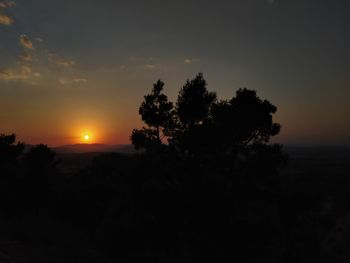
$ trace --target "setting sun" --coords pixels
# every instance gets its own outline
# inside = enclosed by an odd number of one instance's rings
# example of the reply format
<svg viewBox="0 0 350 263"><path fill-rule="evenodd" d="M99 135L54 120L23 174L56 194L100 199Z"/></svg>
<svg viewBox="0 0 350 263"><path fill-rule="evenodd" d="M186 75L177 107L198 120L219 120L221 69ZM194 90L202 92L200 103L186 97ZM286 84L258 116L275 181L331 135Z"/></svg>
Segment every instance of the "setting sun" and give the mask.
<svg viewBox="0 0 350 263"><path fill-rule="evenodd" d="M81 139L82 137L82 142L87 143L91 143L92 141L92 137L91 133L84 132L83 134L82 132L82 136Z"/></svg>

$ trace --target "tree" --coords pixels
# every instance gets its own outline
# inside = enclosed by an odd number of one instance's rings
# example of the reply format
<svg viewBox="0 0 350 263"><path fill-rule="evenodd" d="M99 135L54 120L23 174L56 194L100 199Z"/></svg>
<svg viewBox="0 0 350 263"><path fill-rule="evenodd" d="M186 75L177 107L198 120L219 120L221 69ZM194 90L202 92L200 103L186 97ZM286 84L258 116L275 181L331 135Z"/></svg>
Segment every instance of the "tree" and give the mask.
<svg viewBox="0 0 350 263"><path fill-rule="evenodd" d="M16 144L16 135L14 134L4 135L6 134L1 134L0 137L0 206L3 210L1 212L2 214L7 213L12 214L16 213L16 209L17 209L20 202L18 202L20 198L18 197L22 194L21 189L21 182L20 182L22 171L20 166L18 160L24 149L24 143L18 142Z"/></svg>
<svg viewBox="0 0 350 263"><path fill-rule="evenodd" d="M42 168L55 167L57 163L55 157L56 157L56 153L48 147L46 145L40 144L41 145L37 145L30 149L30 151L24 155L23 160L24 163L29 166L38 169L38 168Z"/></svg>
<svg viewBox="0 0 350 263"><path fill-rule="evenodd" d="M261 144L268 143L271 137L277 135L282 127L278 123L273 122L273 115L277 110L276 106L272 105L269 101L260 99L257 95L255 90L240 89L236 92L236 96L229 101L221 101L213 105L211 113L211 122L208 128L212 135L209 139L215 139L217 145L220 146L220 150L226 153L235 150L241 150L253 144Z"/></svg>
<svg viewBox="0 0 350 263"><path fill-rule="evenodd" d="M179 93L177 100L176 106L176 110L177 116L179 121L183 127L188 128L192 127L195 125L202 124L209 116L210 109L212 105L216 100L216 92L209 92L207 89L207 84L201 72L192 80L188 80Z"/></svg>
<svg viewBox="0 0 350 263"><path fill-rule="evenodd" d="M8 135L2 134L0 136L0 163L3 164L7 164L15 162L17 159L22 153L24 149L24 143L18 142L16 145L16 136L17 135L13 134Z"/></svg>
<svg viewBox="0 0 350 263"><path fill-rule="evenodd" d="M189 156L211 156L215 158L226 156L235 157L246 152L255 152L267 147L254 147L254 151L252 145L261 145L269 143L271 137L279 133L281 126L273 121L273 115L278 108L269 102L258 97L255 90L239 89L233 99L217 101L216 92L209 92L203 74L199 73L194 79L187 81L180 91L177 100L175 109L173 111L173 105L162 92L164 83L159 81L155 84L151 94L145 96L139 111L143 121L150 127L132 131L131 140L137 149L149 149L162 144L162 137L167 136L169 144L176 152Z"/></svg>
<svg viewBox="0 0 350 263"><path fill-rule="evenodd" d="M164 84L161 80L158 80L153 86L152 92L144 97L144 100L141 105L139 109L139 114L141 115L142 119L148 126L147 128L143 127L141 130L135 129L132 131L131 140L137 150L142 148L149 149L158 145L161 145L163 139L166 135L165 131L170 124L173 114L173 106L172 102L169 102L167 96L162 93Z"/></svg>
<svg viewBox="0 0 350 263"><path fill-rule="evenodd" d="M26 187L22 191L28 196L26 200L33 203L33 207L44 207L49 204L52 196L56 194L56 188L61 180L58 171L56 167L58 163L56 159L56 153L47 146L42 144L34 146L23 156L22 160L26 171L25 176L23 179Z"/></svg>
<svg viewBox="0 0 350 263"><path fill-rule="evenodd" d="M159 135L155 129L151 129L143 127L141 130L135 129L133 129L131 136L131 140L136 150L145 149L149 150L150 149L155 148L161 144L161 139L160 141Z"/></svg>
<svg viewBox="0 0 350 263"><path fill-rule="evenodd" d="M209 120L211 108L216 101L216 92L208 92L207 85L202 73L198 73L193 80L187 80L185 84L179 92L174 113L173 121L167 130L167 134L169 137L169 144L178 151L183 153L186 155L190 155L196 151L201 151L200 143L200 135Z"/></svg>

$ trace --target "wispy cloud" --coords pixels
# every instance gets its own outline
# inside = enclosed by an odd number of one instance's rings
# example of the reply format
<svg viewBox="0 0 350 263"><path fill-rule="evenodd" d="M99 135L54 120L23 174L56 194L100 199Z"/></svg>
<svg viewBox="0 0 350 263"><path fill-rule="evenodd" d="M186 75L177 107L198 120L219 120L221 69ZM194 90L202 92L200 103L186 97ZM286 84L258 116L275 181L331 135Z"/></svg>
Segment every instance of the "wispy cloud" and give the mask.
<svg viewBox="0 0 350 263"><path fill-rule="evenodd" d="M0 13L0 24L5 25L12 25L14 22L14 20L10 17L9 16L2 13Z"/></svg>
<svg viewBox="0 0 350 263"><path fill-rule="evenodd" d="M147 64L142 67L145 69L152 70L156 68L156 65L151 64Z"/></svg>
<svg viewBox="0 0 350 263"><path fill-rule="evenodd" d="M27 79L30 76L24 72L12 70L4 69L2 70L0 70L0 80L11 81L15 81Z"/></svg>
<svg viewBox="0 0 350 263"><path fill-rule="evenodd" d="M6 70L0 69L0 79L3 79L8 77L10 73Z"/></svg>
<svg viewBox="0 0 350 263"><path fill-rule="evenodd" d="M69 58L63 58L57 54L51 53L47 50L45 48L43 44L44 39L40 37L32 37L25 34L21 34L18 39L22 47L22 52L18 56L17 66L11 67L7 67L0 69L0 81L21 81L34 84L42 75L38 72L32 70L33 65L38 61L37 58L41 56L43 52L36 52L36 48L43 49L46 53L48 62L49 62L59 67L68 68L72 67L76 65L76 61ZM6 9L12 8L15 6L15 2L10 0L0 0L0 25L6 25L10 26L14 23L14 19L8 14ZM89 80L80 76L67 78L67 77L63 75L59 78L58 82L62 85L85 83Z"/></svg>
<svg viewBox="0 0 350 263"><path fill-rule="evenodd" d="M22 66L21 69L21 73L27 75L31 75L32 74L32 70L30 66Z"/></svg>
<svg viewBox="0 0 350 263"><path fill-rule="evenodd" d="M190 64L194 63L199 62L199 59L195 58L186 58L184 61L185 64Z"/></svg>
<svg viewBox="0 0 350 263"><path fill-rule="evenodd" d="M19 57L21 61L26 62L30 62L32 61L32 57L31 53L30 53L26 51L22 53Z"/></svg>
<svg viewBox="0 0 350 263"><path fill-rule="evenodd" d="M59 66L66 67L70 67L75 65L77 63L73 60L63 59L59 59L55 61L55 64Z"/></svg>
<svg viewBox="0 0 350 263"><path fill-rule="evenodd" d="M49 53L48 56L49 61L57 65L57 66L66 67L70 67L75 65L76 63L75 61L71 59L67 59L61 58L56 54L52 53Z"/></svg>
<svg viewBox="0 0 350 263"><path fill-rule="evenodd" d="M80 78L76 77L72 80L76 83L86 83L88 80L85 78Z"/></svg>
<svg viewBox="0 0 350 263"><path fill-rule="evenodd" d="M64 85L62 86L67 85L72 85L77 84L86 83L89 81L85 78L77 77L72 78L74 79L68 78L64 78L62 77L58 79L59 84Z"/></svg>
<svg viewBox="0 0 350 263"><path fill-rule="evenodd" d="M24 48L32 50L34 50L34 48L33 44L29 38L25 35L21 35L20 38L20 42Z"/></svg>
<svg viewBox="0 0 350 263"><path fill-rule="evenodd" d="M15 2L7 0L0 2L0 24L4 25L8 25L8 26L13 24L14 22L14 20L9 16L4 13L4 9L11 8L15 6Z"/></svg>
<svg viewBox="0 0 350 263"><path fill-rule="evenodd" d="M18 69L0 69L0 80L9 81L21 81L29 79L31 80L36 79L40 77L40 73L35 72L35 74L32 70L30 66L22 66Z"/></svg>
<svg viewBox="0 0 350 263"><path fill-rule="evenodd" d="M62 78L61 79L60 77L59 82L61 85L65 85L68 84L68 81Z"/></svg>
<svg viewBox="0 0 350 263"><path fill-rule="evenodd" d="M274 4L275 2L275 0L268 0L268 4Z"/></svg>
<svg viewBox="0 0 350 263"><path fill-rule="evenodd" d="M0 8L4 8L3 9L7 8L11 8L15 6L15 2L14 1L4 0L6 1L1 1L0 4Z"/></svg>

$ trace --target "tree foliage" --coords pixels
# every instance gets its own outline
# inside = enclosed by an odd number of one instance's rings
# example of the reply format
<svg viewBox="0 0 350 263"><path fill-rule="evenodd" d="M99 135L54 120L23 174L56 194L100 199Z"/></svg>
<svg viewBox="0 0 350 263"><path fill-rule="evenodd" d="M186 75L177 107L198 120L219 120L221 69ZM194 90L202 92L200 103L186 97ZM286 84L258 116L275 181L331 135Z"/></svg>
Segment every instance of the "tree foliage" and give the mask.
<svg viewBox="0 0 350 263"><path fill-rule="evenodd" d="M176 104L176 112L178 120L183 128L190 128L195 125L202 124L209 116L210 109L216 99L216 93L207 91L207 84L201 72L195 78L191 80L187 80L186 84L182 88L179 93Z"/></svg>
<svg viewBox="0 0 350 263"><path fill-rule="evenodd" d="M22 153L24 149L24 144L20 142L19 141L16 145L16 136L17 135L13 134L8 135L2 134L0 136L0 163L4 164L9 162L11 163L16 161L17 159Z"/></svg>
<svg viewBox="0 0 350 263"><path fill-rule="evenodd" d="M31 147L30 151L25 154L23 158L23 162L27 165L37 168L42 167L53 167L57 164L55 159L56 155L57 154L45 145L41 144Z"/></svg>
<svg viewBox="0 0 350 263"><path fill-rule="evenodd" d="M155 84L151 94L145 96L139 111L143 121L150 127L132 131L131 139L136 149L149 149L156 145L160 145L164 142L160 139L160 128L167 137L170 148L188 156L211 155L229 155L241 153L253 145L268 143L271 137L277 135L280 130L280 124L273 122L273 115L278 109L268 101L259 98L255 90L239 89L234 97L228 100L218 100L215 92L209 92L203 74L199 73L194 79L187 81L180 91L174 109L172 104L162 92L164 83L159 81Z"/></svg>
<svg viewBox="0 0 350 263"><path fill-rule="evenodd" d="M142 119L147 125L149 127L143 127L141 130L135 129L132 131L131 138L132 143L134 144L136 149L143 149L141 148L150 149L156 147L162 144L162 141L166 133L165 131L170 124L171 119L172 121L173 108L173 104L169 102L167 96L162 93L164 84L160 79L153 86L153 88L150 94L144 96L144 100L141 105L139 109L139 114L141 115Z"/></svg>

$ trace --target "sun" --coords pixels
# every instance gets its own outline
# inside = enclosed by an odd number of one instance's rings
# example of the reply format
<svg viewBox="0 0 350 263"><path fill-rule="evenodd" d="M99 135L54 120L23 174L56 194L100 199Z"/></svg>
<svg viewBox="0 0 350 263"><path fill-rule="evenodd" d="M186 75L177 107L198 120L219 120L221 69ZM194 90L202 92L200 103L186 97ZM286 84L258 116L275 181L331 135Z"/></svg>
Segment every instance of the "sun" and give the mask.
<svg viewBox="0 0 350 263"><path fill-rule="evenodd" d="M85 132L83 133L82 134L81 139L83 143L91 143L92 139L92 137L91 133Z"/></svg>

